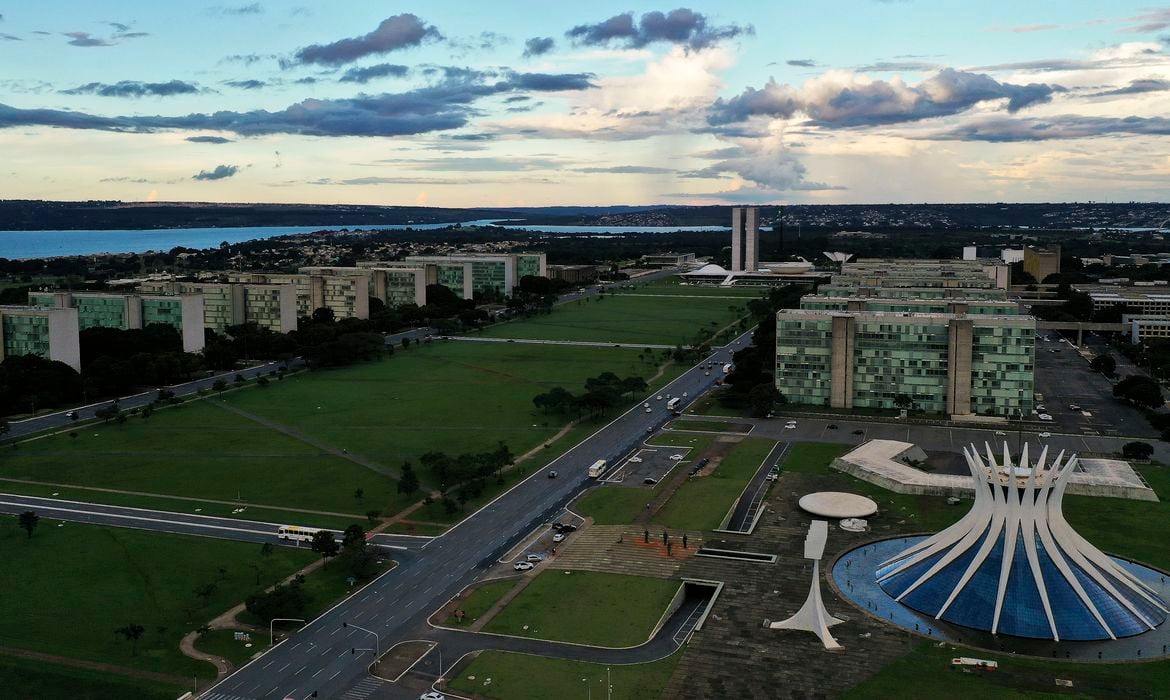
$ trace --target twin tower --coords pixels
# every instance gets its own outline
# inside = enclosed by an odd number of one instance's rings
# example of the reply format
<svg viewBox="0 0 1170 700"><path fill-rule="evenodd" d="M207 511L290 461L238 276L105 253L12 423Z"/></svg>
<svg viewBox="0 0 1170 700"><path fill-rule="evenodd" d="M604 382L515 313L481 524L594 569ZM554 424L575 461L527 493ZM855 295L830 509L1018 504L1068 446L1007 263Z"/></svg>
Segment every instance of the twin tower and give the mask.
<svg viewBox="0 0 1170 700"><path fill-rule="evenodd" d="M756 272L759 261L759 219L757 207L732 207L732 225L731 272Z"/></svg>

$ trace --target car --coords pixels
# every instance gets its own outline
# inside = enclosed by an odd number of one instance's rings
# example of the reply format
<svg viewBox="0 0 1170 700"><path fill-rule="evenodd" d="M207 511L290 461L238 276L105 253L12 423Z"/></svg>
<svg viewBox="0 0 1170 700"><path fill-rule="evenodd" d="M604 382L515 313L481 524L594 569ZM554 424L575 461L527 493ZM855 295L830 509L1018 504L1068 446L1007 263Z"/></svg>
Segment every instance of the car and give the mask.
<svg viewBox="0 0 1170 700"><path fill-rule="evenodd" d="M558 471L556 470L549 470L548 474L547 472L547 477L550 479L554 479L558 477Z"/></svg>
<svg viewBox="0 0 1170 700"><path fill-rule="evenodd" d="M516 562L513 566L514 571L526 571L530 570L534 568L534 564L526 561L521 562Z"/></svg>
<svg viewBox="0 0 1170 700"><path fill-rule="evenodd" d="M1046 406L1042 405L1036 405L1035 408L1037 412L1047 412Z"/></svg>
<svg viewBox="0 0 1170 700"><path fill-rule="evenodd" d="M673 396L669 393L668 393L665 395L667 399L669 399Z"/></svg>
<svg viewBox="0 0 1170 700"><path fill-rule="evenodd" d="M852 434L855 435L864 435L864 430L858 429L854 430Z"/></svg>
<svg viewBox="0 0 1170 700"><path fill-rule="evenodd" d="M710 376L710 372L708 371L707 370L704 374L704 376Z"/></svg>
<svg viewBox="0 0 1170 700"><path fill-rule="evenodd" d="M419 700L446 700L446 696L439 692L435 691L431 691L423 694L419 696Z"/></svg>
<svg viewBox="0 0 1170 700"><path fill-rule="evenodd" d="M773 472L769 472L765 478L768 482L774 481L778 478L778 474Z"/></svg>
<svg viewBox="0 0 1170 700"><path fill-rule="evenodd" d="M640 463L644 460L642 458L635 456L634 457L630 457L628 461L632 463Z"/></svg>
<svg viewBox="0 0 1170 700"><path fill-rule="evenodd" d="M651 477L647 477L642 481L646 485L654 485L658 483L658 479Z"/></svg>
<svg viewBox="0 0 1170 700"><path fill-rule="evenodd" d="M648 407L646 408L645 409L645 413L652 413L652 409Z"/></svg>
<svg viewBox="0 0 1170 700"><path fill-rule="evenodd" d="M826 429L833 430L837 430L838 426L835 424L829 424Z"/></svg>
<svg viewBox="0 0 1170 700"><path fill-rule="evenodd" d="M654 428L652 427L654 426L651 426L647 428L646 432L648 433L652 433Z"/></svg>
<svg viewBox="0 0 1170 700"><path fill-rule="evenodd" d="M562 532L554 534L552 539L554 543L558 543L564 540L566 535Z"/></svg>
<svg viewBox="0 0 1170 700"><path fill-rule="evenodd" d="M65 413L65 417L72 419L76 419L78 415L76 411L71 410Z"/></svg>
<svg viewBox="0 0 1170 700"><path fill-rule="evenodd" d="M1037 435L1042 438L1047 438L1051 437L1051 433L1046 431L1045 432L1041 432Z"/></svg>
<svg viewBox="0 0 1170 700"><path fill-rule="evenodd" d="M644 409L645 408L650 408L650 404L647 402L643 404Z"/></svg>
<svg viewBox="0 0 1170 700"><path fill-rule="evenodd" d="M664 398L663 397L662 395L657 395L656 400L660 401Z"/></svg>
<svg viewBox="0 0 1170 700"><path fill-rule="evenodd" d="M785 429L795 429L797 426L795 424L789 423L784 426Z"/></svg>
<svg viewBox="0 0 1170 700"><path fill-rule="evenodd" d="M675 454L670 456L670 459L675 461L684 459L682 454Z"/></svg>
<svg viewBox="0 0 1170 700"><path fill-rule="evenodd" d="M533 563L533 564L541 562L544 560L544 556L537 554L530 553L526 555L525 560L527 562Z"/></svg>
<svg viewBox="0 0 1170 700"><path fill-rule="evenodd" d="M567 533L572 532L578 529L578 526L568 523L560 523L561 527L560 530Z"/></svg>
<svg viewBox="0 0 1170 700"><path fill-rule="evenodd" d="M1042 421L1052 421L1053 419L1052 415L1046 414L1039 414L1038 418Z"/></svg>
<svg viewBox="0 0 1170 700"><path fill-rule="evenodd" d="M688 394L687 392L683 392L682 395L683 398L685 398L689 395Z"/></svg>

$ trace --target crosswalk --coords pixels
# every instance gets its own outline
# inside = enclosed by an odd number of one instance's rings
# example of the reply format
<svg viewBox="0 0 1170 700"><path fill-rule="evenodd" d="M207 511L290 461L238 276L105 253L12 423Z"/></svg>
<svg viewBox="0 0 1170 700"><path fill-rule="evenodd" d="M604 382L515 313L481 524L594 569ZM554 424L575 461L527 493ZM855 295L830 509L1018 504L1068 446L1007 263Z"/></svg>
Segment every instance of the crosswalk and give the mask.
<svg viewBox="0 0 1170 700"><path fill-rule="evenodd" d="M340 696L340 700L364 700L377 691L386 684L383 680L368 676Z"/></svg>
<svg viewBox="0 0 1170 700"><path fill-rule="evenodd" d="M210 694L201 696L199 700L251 700L243 696L240 696L217 692L214 692Z"/></svg>

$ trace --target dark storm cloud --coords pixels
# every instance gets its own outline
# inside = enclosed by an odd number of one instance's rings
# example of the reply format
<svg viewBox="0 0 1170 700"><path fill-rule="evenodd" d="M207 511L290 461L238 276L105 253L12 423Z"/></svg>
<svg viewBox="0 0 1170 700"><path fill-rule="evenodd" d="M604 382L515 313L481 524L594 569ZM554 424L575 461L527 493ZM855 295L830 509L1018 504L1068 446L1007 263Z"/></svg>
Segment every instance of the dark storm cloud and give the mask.
<svg viewBox="0 0 1170 700"><path fill-rule="evenodd" d="M655 42L666 42L682 45L695 50L703 49L725 40L755 33L751 25L741 26L732 24L721 26L709 25L706 17L701 13L685 8L679 8L666 13L656 11L644 13L635 24L633 11L620 14L598 23L577 25L565 33L577 45L607 45L612 43L631 48L640 48Z"/></svg>
<svg viewBox="0 0 1170 700"><path fill-rule="evenodd" d="M194 84L179 80L172 80L164 83L151 83L136 81L121 81L111 84L93 82L70 89L60 91L64 94L74 95L89 94L106 97L139 98L147 96L167 96L197 93L200 89Z"/></svg>
<svg viewBox="0 0 1170 700"><path fill-rule="evenodd" d="M450 137L452 140L463 141L489 141L495 138L495 134L485 133L471 133L467 134L462 134L454 135Z"/></svg>
<svg viewBox="0 0 1170 700"><path fill-rule="evenodd" d="M927 140L976 141L1003 143L1075 139L1127 135L1170 136L1170 119L1162 117L1100 117L1073 115L1062 115L1043 119L1015 119L1004 117L989 118L976 121L923 137Z"/></svg>
<svg viewBox="0 0 1170 700"><path fill-rule="evenodd" d="M1118 88L1095 93L1089 96L1095 97L1104 96L1116 96L1165 91L1170 90L1170 80L1150 78L1151 79L1136 79L1131 81L1128 85Z"/></svg>
<svg viewBox="0 0 1170 700"><path fill-rule="evenodd" d="M555 40L550 37L534 37L525 41L525 49L522 57L527 58L547 54L555 48Z"/></svg>
<svg viewBox="0 0 1170 700"><path fill-rule="evenodd" d="M195 180L210 181L224 179L234 176L238 171L240 167L233 165L224 165L220 164L210 171L202 170L191 178Z"/></svg>
<svg viewBox="0 0 1170 700"><path fill-rule="evenodd" d="M489 83L473 70L466 77L445 79L435 84L399 93L387 93L332 100L308 99L279 111L257 110L247 112L221 111L210 114L196 113L180 116L127 116L107 117L54 109L23 109L0 104L0 128L23 126L43 126L128 132L152 132L164 130L196 130L225 131L247 136L281 133L320 136L398 136L461 128L480 112L473 105L480 99L515 91L555 91L583 89L591 86L591 74L553 74L509 72L501 79Z"/></svg>
<svg viewBox="0 0 1170 700"><path fill-rule="evenodd" d="M714 102L707 123L716 127L743 122L756 115L789 119L799 112L806 114L814 124L835 127L865 126L906 122L961 113L984 101L1006 99L1008 112L1015 112L1029 106L1049 101L1052 95L1064 89L1046 84L1017 85L999 82L989 76L946 68L914 86L877 80L863 83L844 82L805 91L770 80L762 89L748 88L736 97Z"/></svg>
<svg viewBox="0 0 1170 700"><path fill-rule="evenodd" d="M232 143L233 141L227 138L216 136L204 135L202 136L195 136L187 137L185 140L189 142L196 143L221 144Z"/></svg>
<svg viewBox="0 0 1170 700"><path fill-rule="evenodd" d="M300 49L296 52L294 63L307 64L339 65L355 61L364 57L419 46L425 41L443 39L442 35L435 27L424 22L414 14L406 13L387 18L374 30L362 36L343 39L327 44L315 44Z"/></svg>
<svg viewBox="0 0 1170 700"><path fill-rule="evenodd" d="M376 78L389 77L404 77L409 71L408 66L395 64L384 63L365 67L357 67L347 70L338 81L364 84Z"/></svg>
<svg viewBox="0 0 1170 700"><path fill-rule="evenodd" d="M784 61L787 65L795 67L802 67L809 68L816 67L816 62L811 59L792 59Z"/></svg>

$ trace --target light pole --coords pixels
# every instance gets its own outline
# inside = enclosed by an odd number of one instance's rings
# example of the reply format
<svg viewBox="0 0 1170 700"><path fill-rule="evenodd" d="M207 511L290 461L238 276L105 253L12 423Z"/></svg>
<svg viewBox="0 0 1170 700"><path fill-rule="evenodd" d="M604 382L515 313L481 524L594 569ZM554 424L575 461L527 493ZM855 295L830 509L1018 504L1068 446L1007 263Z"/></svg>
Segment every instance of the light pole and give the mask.
<svg viewBox="0 0 1170 700"><path fill-rule="evenodd" d="M591 700L591 686L587 678L580 678L586 688L587 694L587 700Z"/></svg>
<svg viewBox="0 0 1170 700"><path fill-rule="evenodd" d="M611 667L607 666L607 676L606 680L607 684L607 700L612 700L612 692L613 688L611 678L610 668Z"/></svg>
<svg viewBox="0 0 1170 700"><path fill-rule="evenodd" d="M277 621L290 621L299 622L303 624L306 622L304 619L292 618L273 618L270 622L270 646L272 646L274 642L274 623Z"/></svg>
<svg viewBox="0 0 1170 700"><path fill-rule="evenodd" d="M368 629L364 628L352 623L344 622L342 624L343 628L352 626L354 628L372 635L375 637L376 646L375 649L375 664L380 657L380 636L376 633Z"/></svg>

